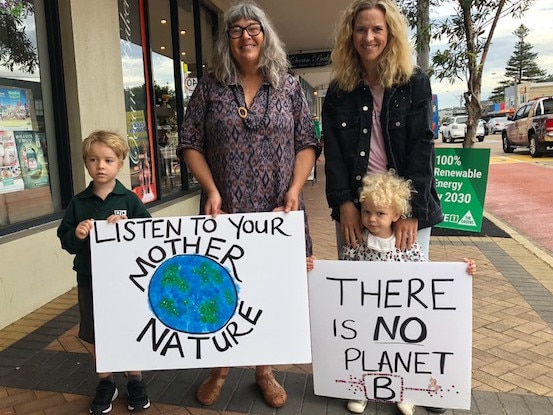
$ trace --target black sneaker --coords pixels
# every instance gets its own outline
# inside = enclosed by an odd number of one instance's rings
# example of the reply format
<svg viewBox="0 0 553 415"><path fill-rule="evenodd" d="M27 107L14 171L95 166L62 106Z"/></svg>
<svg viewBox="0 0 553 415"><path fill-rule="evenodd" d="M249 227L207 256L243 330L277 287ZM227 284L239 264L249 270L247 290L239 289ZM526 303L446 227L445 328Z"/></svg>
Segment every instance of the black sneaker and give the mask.
<svg viewBox="0 0 553 415"><path fill-rule="evenodd" d="M141 380L134 380L127 383L127 388L129 397L128 408L129 411L139 411L150 407L150 401L147 396L145 383Z"/></svg>
<svg viewBox="0 0 553 415"><path fill-rule="evenodd" d="M118 395L118 390L115 383L108 380L101 380L98 385L96 389L95 397L89 409L89 413L97 415L109 413L112 409L112 401L116 399Z"/></svg>

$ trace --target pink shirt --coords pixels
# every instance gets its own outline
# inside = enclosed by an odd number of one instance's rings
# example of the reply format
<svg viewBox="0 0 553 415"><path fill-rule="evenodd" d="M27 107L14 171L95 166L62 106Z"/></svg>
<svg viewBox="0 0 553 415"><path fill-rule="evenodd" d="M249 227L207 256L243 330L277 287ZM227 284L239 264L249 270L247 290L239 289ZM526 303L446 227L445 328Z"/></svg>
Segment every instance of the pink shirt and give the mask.
<svg viewBox="0 0 553 415"><path fill-rule="evenodd" d="M382 172L387 171L387 158L384 145L384 140L382 131L380 118L384 93L384 86L373 86L369 85L373 98L372 130L371 135L368 167L366 172Z"/></svg>

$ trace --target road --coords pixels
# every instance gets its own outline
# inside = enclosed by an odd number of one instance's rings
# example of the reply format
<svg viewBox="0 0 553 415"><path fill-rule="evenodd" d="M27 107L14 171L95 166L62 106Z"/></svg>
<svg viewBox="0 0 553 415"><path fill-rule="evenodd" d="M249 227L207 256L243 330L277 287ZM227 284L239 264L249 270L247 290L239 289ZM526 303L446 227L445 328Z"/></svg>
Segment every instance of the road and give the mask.
<svg viewBox="0 0 553 415"><path fill-rule="evenodd" d="M489 173L485 205L485 212L489 213L508 225L534 244L549 254L553 256L553 211L552 207L553 193L553 152L541 158L531 158L527 149L517 148L514 153L507 154L502 151L501 138L500 134L487 135L484 141L475 143L474 148L490 148L491 152ZM448 148L454 146L459 147L463 144L459 142L451 144L442 143L441 138L436 141L436 147Z"/></svg>

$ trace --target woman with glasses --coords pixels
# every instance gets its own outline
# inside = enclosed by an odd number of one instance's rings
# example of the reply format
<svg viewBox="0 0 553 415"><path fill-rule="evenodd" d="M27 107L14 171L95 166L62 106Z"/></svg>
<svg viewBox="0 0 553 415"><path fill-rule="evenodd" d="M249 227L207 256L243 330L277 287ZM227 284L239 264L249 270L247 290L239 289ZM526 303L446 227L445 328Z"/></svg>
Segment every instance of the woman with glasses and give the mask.
<svg viewBox="0 0 553 415"><path fill-rule="evenodd" d="M181 141L177 151L201 185L202 191L200 211L204 214L211 215L233 213L304 210L301 190L320 151L309 108L298 81L288 72L289 66L283 45L265 13L253 3L234 4L226 13L222 32L217 39L214 60L214 71L200 80L188 105L182 129ZM256 366L255 379L263 394L265 402L272 407L282 407L287 401L287 393L274 378L271 366ZM197 391L197 398L203 405L211 405L217 401L229 370L228 368L213 368ZM312 244L306 221L306 257L312 256Z"/></svg>

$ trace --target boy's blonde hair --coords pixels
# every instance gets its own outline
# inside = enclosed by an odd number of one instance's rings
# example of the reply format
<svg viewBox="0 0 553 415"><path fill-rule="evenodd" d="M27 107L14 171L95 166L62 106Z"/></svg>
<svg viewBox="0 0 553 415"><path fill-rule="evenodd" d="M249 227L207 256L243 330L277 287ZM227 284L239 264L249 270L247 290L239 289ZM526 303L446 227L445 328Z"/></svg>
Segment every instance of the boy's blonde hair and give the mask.
<svg viewBox="0 0 553 415"><path fill-rule="evenodd" d="M106 145L111 148L120 160L124 160L127 156L129 151L129 147L127 141L118 134L112 131L104 130L96 130L83 140L82 147L82 156L85 163L90 151L91 145L98 142Z"/></svg>
<svg viewBox="0 0 553 415"><path fill-rule="evenodd" d="M360 201L362 202L368 199L373 202L375 206L383 208L391 208L397 214L401 215L402 219L410 216L411 212L411 208L410 201L414 190L412 186L411 180L407 180L397 176L393 170L381 173L371 173L365 176L362 182L363 186L360 192Z"/></svg>

